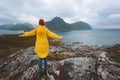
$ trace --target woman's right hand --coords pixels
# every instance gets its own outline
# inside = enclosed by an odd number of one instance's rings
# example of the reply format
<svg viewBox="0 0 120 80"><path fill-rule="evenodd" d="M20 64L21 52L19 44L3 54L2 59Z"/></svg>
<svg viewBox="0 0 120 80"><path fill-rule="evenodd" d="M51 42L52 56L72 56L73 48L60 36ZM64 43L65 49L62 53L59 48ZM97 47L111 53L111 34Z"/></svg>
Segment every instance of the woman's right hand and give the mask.
<svg viewBox="0 0 120 80"><path fill-rule="evenodd" d="M64 39L64 36L61 36L61 39Z"/></svg>

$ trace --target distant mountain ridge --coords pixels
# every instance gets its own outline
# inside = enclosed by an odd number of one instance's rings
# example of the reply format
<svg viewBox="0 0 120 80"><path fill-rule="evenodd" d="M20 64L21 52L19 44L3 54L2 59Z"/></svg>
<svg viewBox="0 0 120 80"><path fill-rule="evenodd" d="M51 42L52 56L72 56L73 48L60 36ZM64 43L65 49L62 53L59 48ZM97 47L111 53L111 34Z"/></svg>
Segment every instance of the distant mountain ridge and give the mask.
<svg viewBox="0 0 120 80"><path fill-rule="evenodd" d="M50 30L55 31L65 31L80 30L89 30L93 28L87 23L81 21L70 24L65 22L62 18L58 17L56 17L54 18L50 21L48 21L47 20L46 25ZM28 31L34 28L32 24L26 23L19 23L15 24L11 23L12 24L8 24L0 25L0 29L11 30L21 30Z"/></svg>
<svg viewBox="0 0 120 80"><path fill-rule="evenodd" d="M19 23L15 24L11 23L12 24L8 24L0 25L0 29L7 30L21 30L28 31L32 29L33 29L33 25L28 23Z"/></svg>
<svg viewBox="0 0 120 80"><path fill-rule="evenodd" d="M65 22L62 18L58 17L53 18L51 21L46 22L46 26L50 29L54 31L65 31L78 30L89 30L93 28L87 23L81 21L70 24Z"/></svg>
<svg viewBox="0 0 120 80"><path fill-rule="evenodd" d="M83 30L88 30L93 28L87 23L80 21L78 22L76 22L69 25L74 29L72 30L78 30L76 29Z"/></svg>

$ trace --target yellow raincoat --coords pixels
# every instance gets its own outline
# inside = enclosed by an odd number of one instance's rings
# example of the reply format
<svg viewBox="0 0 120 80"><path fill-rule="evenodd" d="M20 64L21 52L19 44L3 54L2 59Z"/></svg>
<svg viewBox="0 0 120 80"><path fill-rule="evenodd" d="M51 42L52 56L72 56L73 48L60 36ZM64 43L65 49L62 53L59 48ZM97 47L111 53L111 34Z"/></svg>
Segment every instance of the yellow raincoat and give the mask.
<svg viewBox="0 0 120 80"><path fill-rule="evenodd" d="M35 52L40 58L44 58L48 56L49 48L48 37L54 38L57 39L62 39L62 37L52 32L44 26L40 26L40 24L37 28L23 34L24 38L26 36L32 36L36 35L36 39L35 48Z"/></svg>

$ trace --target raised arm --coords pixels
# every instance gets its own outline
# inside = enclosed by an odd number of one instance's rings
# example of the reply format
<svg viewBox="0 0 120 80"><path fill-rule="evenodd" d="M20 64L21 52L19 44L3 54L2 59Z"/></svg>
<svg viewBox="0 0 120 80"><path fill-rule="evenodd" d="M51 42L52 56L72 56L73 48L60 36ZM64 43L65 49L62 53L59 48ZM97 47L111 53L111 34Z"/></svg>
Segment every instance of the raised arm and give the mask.
<svg viewBox="0 0 120 80"><path fill-rule="evenodd" d="M23 33L25 34L19 35L19 37L22 37L33 36L35 35L35 29L32 30L28 32Z"/></svg>
<svg viewBox="0 0 120 80"><path fill-rule="evenodd" d="M53 32L46 28L46 30L48 37L54 38L57 39L63 39L63 36L58 35L54 33Z"/></svg>

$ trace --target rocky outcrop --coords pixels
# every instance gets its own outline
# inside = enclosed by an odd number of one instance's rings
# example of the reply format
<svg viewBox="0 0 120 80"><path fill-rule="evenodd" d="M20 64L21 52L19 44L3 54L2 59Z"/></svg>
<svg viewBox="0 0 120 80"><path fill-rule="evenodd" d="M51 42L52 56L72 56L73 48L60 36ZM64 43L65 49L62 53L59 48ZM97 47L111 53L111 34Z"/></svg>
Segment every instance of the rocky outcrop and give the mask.
<svg viewBox="0 0 120 80"><path fill-rule="evenodd" d="M69 45L65 45L64 43L60 42L61 43L53 46L50 46L50 52L48 58L49 60L48 65L48 69L47 76L43 75L41 78L38 71L38 67L37 60L39 59L37 55L34 52L34 47L30 47L26 49L19 51L5 58L1 58L0 61L0 80L119 80L120 78L120 63L116 62L113 62L109 56L110 54L107 52L106 47L93 46L89 46L81 44L82 43L75 42Z"/></svg>

